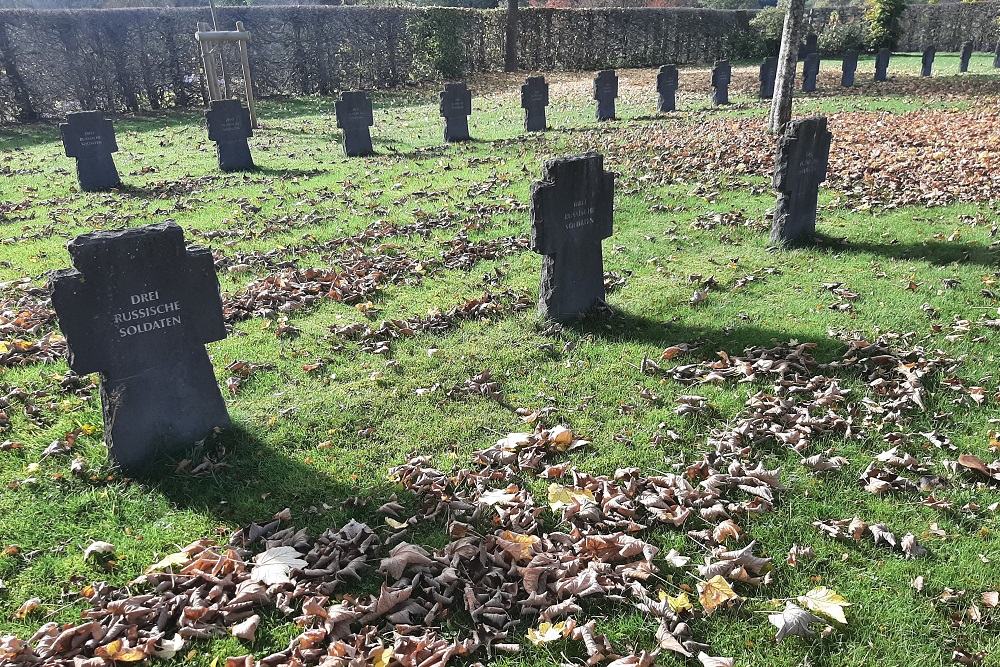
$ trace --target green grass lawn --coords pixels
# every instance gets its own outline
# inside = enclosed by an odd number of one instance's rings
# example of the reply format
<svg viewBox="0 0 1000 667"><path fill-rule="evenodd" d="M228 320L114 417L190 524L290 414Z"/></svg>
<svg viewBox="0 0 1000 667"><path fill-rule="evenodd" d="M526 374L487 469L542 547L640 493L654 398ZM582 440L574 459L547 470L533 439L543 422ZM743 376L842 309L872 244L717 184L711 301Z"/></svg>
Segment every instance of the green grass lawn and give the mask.
<svg viewBox="0 0 1000 667"><path fill-rule="evenodd" d="M730 422L766 383L689 386L641 372L641 362L680 342L697 346L684 364L790 340L817 343L816 357L830 362L845 349L833 332L856 332L864 337L913 332L910 342L961 359L954 372L934 381L926 412L899 426L909 451L950 482L934 495L952 502L954 510L927 508L920 493L875 496L858 485L858 476L887 445L878 431L821 443L850 462L838 472L812 476L794 451L775 448L758 454L786 486L774 511L741 521L762 554L776 559L772 585L744 591L744 605L695 622L695 636L742 666L950 665L955 647L986 654L985 664L1000 664L996 610L984 609L981 622L952 616L1000 585L996 487L975 486L944 463L968 452L992 462L991 431L1000 430L1000 331L980 323L998 315L997 203L977 200L856 212L849 193L822 191L819 245L780 252L767 245L768 212L775 199L765 176L694 170L680 179L650 179L660 145L645 143L636 128L687 138L722 118L763 118L767 107L754 98L756 70L738 70L730 110L710 110L707 68L683 69L678 114L656 119L652 71L622 71L621 120L595 128L587 74L553 76L548 133L524 136L515 77L474 79L473 142L444 146L433 90L377 94L374 134L377 157L343 158L331 99L273 100L260 104L261 127L251 141L258 172L220 175L198 112L174 112L116 119L123 192L81 195L52 125L0 129L0 282L30 277L43 285L46 272L70 265L65 243L79 233L173 220L195 241L245 264L219 273L223 291L231 295L274 270L260 261L265 252L304 268L336 266L341 254L326 244L382 221L398 227L435 218L446 221L427 235L390 234L364 246L366 254L394 253L423 261L427 270L381 287L366 309L328 301L288 316L298 336L276 337L274 322L258 318L236 323L229 337L208 347L236 427L223 437L225 467L199 477L165 466L159 480L130 481L115 474L104 450L99 396L61 392L66 362L0 369L0 397L21 390L31 398L9 398L10 424L0 438L23 446L0 448L0 633L29 637L42 622L73 622L85 606L76 593L91 580L124 585L169 552L202 537L216 537L290 507L296 524L317 532L354 518L386 530L377 508L394 495L414 506L387 472L414 453L430 455L440 469L468 464L469 454L526 427L514 409L554 408L545 421L566 424L593 445L568 456L580 470L608 474L624 466L659 472L704 450L709 432ZM331 327L419 316L506 288L536 300L541 257L524 250L450 269L439 261L460 231L474 242L529 234L529 188L546 158L586 150L607 152L606 168L618 172L614 236L604 243L605 269L626 278L608 297L614 313L552 333L530 308L395 342L387 358L334 336ZM957 76L957 55L938 54L932 83L918 81L919 55L894 56L890 72L898 79L881 88L869 82L870 60L859 65L859 90L839 95L839 61L823 61L822 91L799 101L795 113L912 114L996 109L1000 80L988 55L976 54L970 75ZM826 638L773 640L769 599L793 598L821 584L849 599L848 624ZM811 522L857 516L918 537L931 554L915 561L867 543L844 544L822 537ZM252 646L232 638L196 644L186 663L209 666L217 657L281 650L298 631L287 618L267 618ZM654 647L655 623L638 613L600 602L586 609L620 651ZM560 663L565 644L555 643L491 662L526 667ZM448 390L487 370L500 385L503 400L449 394ZM705 551L680 531L656 529L646 539L701 560ZM109 572L82 557L92 539L114 543L118 557ZM708 397L714 411L694 418L675 415L676 397L694 393ZM239 360L263 365L233 394L226 390L227 366ZM840 283L859 295L849 312L838 311L824 283ZM986 391L982 406L962 402L945 380L953 378ZM71 455L41 457L49 443L82 426ZM794 543L813 546L817 558L792 569L784 558ZM698 306L689 304L697 278L713 276L719 286ZM938 450L919 434L936 430L950 437L958 451ZM845 373L842 383L859 406L865 384ZM14 611L30 597L41 597L42 608L23 620ZM934 602L946 588L968 593L951 608ZM439 526L427 526L424 538L434 547L446 540ZM715 214L747 224L701 225ZM85 475L70 473L74 455L85 461ZM545 504L545 484L534 483L537 504ZM676 431L680 440L660 442L664 430ZM656 664L686 664L664 653Z"/></svg>

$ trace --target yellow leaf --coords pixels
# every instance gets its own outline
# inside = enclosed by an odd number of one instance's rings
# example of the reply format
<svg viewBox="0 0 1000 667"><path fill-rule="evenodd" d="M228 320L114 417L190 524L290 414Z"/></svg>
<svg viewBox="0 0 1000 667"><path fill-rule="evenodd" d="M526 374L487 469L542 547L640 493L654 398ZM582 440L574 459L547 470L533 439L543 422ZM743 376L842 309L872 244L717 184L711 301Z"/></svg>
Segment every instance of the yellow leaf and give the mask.
<svg viewBox="0 0 1000 667"><path fill-rule="evenodd" d="M408 523L398 521L389 517L385 517L385 523L392 528L398 530L406 527Z"/></svg>
<svg viewBox="0 0 1000 667"><path fill-rule="evenodd" d="M373 655L373 667L388 667L394 656L393 648L383 648L381 649L376 649Z"/></svg>
<svg viewBox="0 0 1000 667"><path fill-rule="evenodd" d="M595 502L595 498L592 491L585 489L581 490L563 486L557 483L553 483L549 485L548 498L551 510L555 512L575 504L583 505L587 502Z"/></svg>
<svg viewBox="0 0 1000 667"><path fill-rule="evenodd" d="M851 604L844 598L832 589L821 586L813 589L804 595L797 598L798 602L812 611L843 624L847 623L843 608Z"/></svg>
<svg viewBox="0 0 1000 667"><path fill-rule="evenodd" d="M191 559L185 552L178 552L164 557L163 559L149 567L146 571L148 573L171 568L178 566L185 566Z"/></svg>
<svg viewBox="0 0 1000 667"><path fill-rule="evenodd" d="M558 640L563 636L563 632L565 628L565 622L561 622L554 624L547 622L543 622L537 628L532 628L527 631L527 639L537 646L546 643Z"/></svg>
<svg viewBox="0 0 1000 667"><path fill-rule="evenodd" d="M686 610L691 611L693 607L686 592L682 592L676 596L666 596L666 600L671 609L676 613L681 613Z"/></svg>
<svg viewBox="0 0 1000 667"><path fill-rule="evenodd" d="M514 533L508 530L504 530L498 537L498 543L504 551L510 555L516 561L527 561L531 559L534 545L541 539L534 535Z"/></svg>
<svg viewBox="0 0 1000 667"><path fill-rule="evenodd" d="M714 612L716 608L731 600L735 600L739 597L732 589L728 582L720 575L716 575L706 582L698 584L699 599L706 612L706 616Z"/></svg>
<svg viewBox="0 0 1000 667"><path fill-rule="evenodd" d="M99 647L95 651L95 656L117 662L136 662L143 661L147 657L145 652L140 649L127 647L120 639Z"/></svg>

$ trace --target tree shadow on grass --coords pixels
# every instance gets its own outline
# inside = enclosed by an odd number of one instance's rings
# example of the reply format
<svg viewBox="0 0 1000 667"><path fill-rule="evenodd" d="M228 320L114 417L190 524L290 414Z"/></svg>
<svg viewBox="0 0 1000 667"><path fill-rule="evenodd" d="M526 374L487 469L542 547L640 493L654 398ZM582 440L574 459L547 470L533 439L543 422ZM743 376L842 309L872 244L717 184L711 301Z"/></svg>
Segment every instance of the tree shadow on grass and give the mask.
<svg viewBox="0 0 1000 667"><path fill-rule="evenodd" d="M883 257L889 259L905 261L921 261L940 266L956 263L973 264L994 268L1000 267L1000 253L986 245L958 242L928 241L916 244L887 242L882 243L850 240L843 238L817 234L815 238L815 247L834 252L845 252L864 253Z"/></svg>

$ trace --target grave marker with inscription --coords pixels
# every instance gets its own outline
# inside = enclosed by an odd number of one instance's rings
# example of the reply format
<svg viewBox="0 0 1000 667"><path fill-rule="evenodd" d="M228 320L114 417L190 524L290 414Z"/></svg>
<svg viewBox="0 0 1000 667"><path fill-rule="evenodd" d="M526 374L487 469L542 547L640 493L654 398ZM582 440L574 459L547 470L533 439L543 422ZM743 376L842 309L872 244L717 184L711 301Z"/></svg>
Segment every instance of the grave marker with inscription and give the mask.
<svg viewBox="0 0 1000 667"><path fill-rule="evenodd" d="M928 77L932 76L932 69L936 54L936 48L933 46L928 46L922 51L921 68L921 77Z"/></svg>
<svg viewBox="0 0 1000 667"><path fill-rule="evenodd" d="M728 60L720 60L715 62L712 72L712 103L717 106L729 104L728 87L731 80L731 67Z"/></svg>
<svg viewBox="0 0 1000 667"><path fill-rule="evenodd" d="M874 81L883 82L887 80L887 74L891 56L891 49L887 48L880 48L876 56Z"/></svg>
<svg viewBox="0 0 1000 667"><path fill-rule="evenodd" d="M614 174L604 171L602 155L595 153L551 160L545 163L542 181L532 185L532 249L544 256L541 276L538 309L543 316L563 320L580 318L604 302L605 295L602 246L602 240L611 236L613 225Z"/></svg>
<svg viewBox="0 0 1000 667"><path fill-rule="evenodd" d="M777 71L777 57L766 57L760 66L759 77L759 97L762 99L769 99L773 98Z"/></svg>
<svg viewBox="0 0 1000 667"><path fill-rule="evenodd" d="M679 78L677 66L673 64L660 66L657 76L658 108L659 113L663 113L675 111L676 107L676 91L679 86Z"/></svg>
<svg viewBox="0 0 1000 667"><path fill-rule="evenodd" d="M855 82L859 53L854 50L848 50L843 57L842 66L842 76L841 83L842 87L853 87Z"/></svg>
<svg viewBox="0 0 1000 667"><path fill-rule="evenodd" d="M374 123L373 109L371 100L365 91L343 91L335 104L335 112L338 126L342 131L344 154L349 157L369 156L374 153L370 130Z"/></svg>
<svg viewBox="0 0 1000 667"><path fill-rule="evenodd" d="M533 76L527 78L521 89L521 106L525 112L524 128L529 132L543 131L547 130L546 109L549 103L549 87L543 76Z"/></svg>
<svg viewBox="0 0 1000 667"><path fill-rule="evenodd" d="M205 114L209 138L216 143L219 167L225 172L250 170L255 167L247 140L252 134L250 113L237 99L211 100L209 109Z"/></svg>
<svg viewBox="0 0 1000 667"><path fill-rule="evenodd" d="M84 111L67 114L66 122L59 125L66 156L75 158L78 182L81 190L87 192L103 191L122 186L112 154L118 150L113 124L101 111Z"/></svg>
<svg viewBox="0 0 1000 667"><path fill-rule="evenodd" d="M618 78L615 70L602 70L597 73L593 83L593 97L597 102L596 117L597 121L607 121L616 119L616 105L615 101L618 95Z"/></svg>
<svg viewBox="0 0 1000 667"><path fill-rule="evenodd" d="M204 344L226 337L219 286L210 250L185 247L182 229L172 222L112 232L96 232L79 236L67 245L75 268L54 272L51 282L52 300L68 345L70 367L79 374L100 373L106 443L114 460L129 472L140 472L159 455L175 453L208 436L216 428L229 426L229 418Z"/></svg>
<svg viewBox="0 0 1000 667"><path fill-rule="evenodd" d="M810 241L815 236L818 192L820 184L826 179L831 139L831 134L827 129L827 119L823 117L813 117L790 122L779 140L773 179L773 183L778 195L771 232L771 242L778 244L792 244Z"/></svg>
<svg viewBox="0 0 1000 667"><path fill-rule="evenodd" d="M470 140L468 117L472 114L471 93L464 82L451 82L445 84L444 90L440 94L440 115L445 118L444 137L445 142L456 142Z"/></svg>
<svg viewBox="0 0 1000 667"><path fill-rule="evenodd" d="M817 86L817 82L820 66L820 58L818 53L814 52L809 54L804 58L803 71L803 75L802 92L815 92Z"/></svg>
<svg viewBox="0 0 1000 667"><path fill-rule="evenodd" d="M973 54L973 41L967 41L962 44L960 54L960 73L967 73L969 69L970 61Z"/></svg>

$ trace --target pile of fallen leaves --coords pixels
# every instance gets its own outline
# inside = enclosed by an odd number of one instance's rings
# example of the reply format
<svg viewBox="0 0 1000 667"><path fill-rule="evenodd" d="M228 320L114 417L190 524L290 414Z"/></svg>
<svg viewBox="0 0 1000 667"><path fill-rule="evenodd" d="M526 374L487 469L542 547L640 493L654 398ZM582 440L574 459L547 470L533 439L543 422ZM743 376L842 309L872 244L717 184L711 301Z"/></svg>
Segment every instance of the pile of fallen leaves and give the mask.
<svg viewBox="0 0 1000 667"><path fill-rule="evenodd" d="M34 286L28 277L18 280L0 284L0 368L56 360L65 354L65 339L52 331L55 315L50 305L48 290Z"/></svg>

